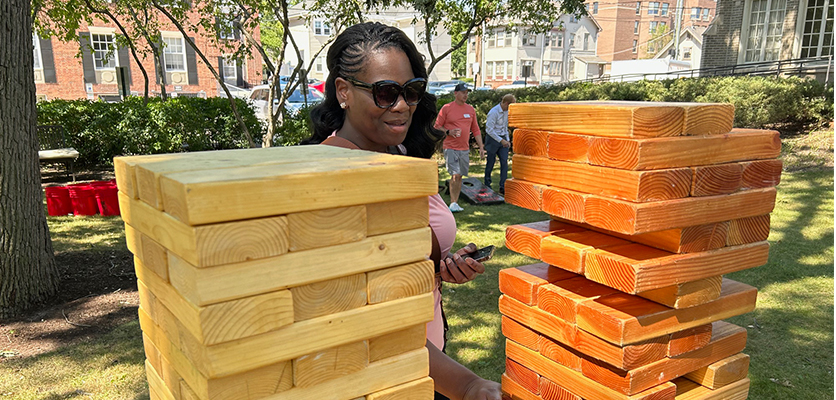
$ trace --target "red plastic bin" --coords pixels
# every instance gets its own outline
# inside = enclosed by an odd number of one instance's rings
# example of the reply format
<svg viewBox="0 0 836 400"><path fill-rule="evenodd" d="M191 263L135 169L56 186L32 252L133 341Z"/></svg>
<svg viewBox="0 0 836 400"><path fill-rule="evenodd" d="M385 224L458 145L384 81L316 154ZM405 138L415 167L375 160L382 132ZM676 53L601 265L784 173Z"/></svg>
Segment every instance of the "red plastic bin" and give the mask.
<svg viewBox="0 0 836 400"><path fill-rule="evenodd" d="M118 199L118 190L114 182L108 181L103 182L95 182L90 185L94 188L94 190L99 213L104 216L116 216L120 215Z"/></svg>
<svg viewBox="0 0 836 400"><path fill-rule="evenodd" d="M67 186L72 205L73 213L75 215L86 215L84 216L94 215L98 212L98 208L95 191L94 187L88 184L76 184Z"/></svg>
<svg viewBox="0 0 836 400"><path fill-rule="evenodd" d="M65 216L72 213L73 210L68 188L64 186L51 186L45 188L45 192L47 204L47 211L49 216Z"/></svg>

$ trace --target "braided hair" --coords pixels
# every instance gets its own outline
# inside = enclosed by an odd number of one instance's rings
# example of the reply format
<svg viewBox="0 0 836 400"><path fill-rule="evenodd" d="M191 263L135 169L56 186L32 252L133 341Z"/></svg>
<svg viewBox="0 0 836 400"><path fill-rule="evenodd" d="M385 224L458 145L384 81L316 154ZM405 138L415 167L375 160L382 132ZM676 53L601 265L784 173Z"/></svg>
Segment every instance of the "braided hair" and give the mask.
<svg viewBox="0 0 836 400"><path fill-rule="evenodd" d="M326 62L330 72L325 84L325 100L310 111L314 134L310 138L303 140L301 144L319 144L343 125L346 111L340 107L336 95L336 77L353 77L363 69L367 56L377 50L395 48L403 51L409 60L413 74L417 77L428 78L423 56L419 53L415 45L400 29L375 22L368 22L351 26L339 35L328 50ZM438 144L443 138L443 133L434 127L437 112L435 96L425 92L413 113L412 122L402 143L407 151L407 155L422 158L430 158L436 150Z"/></svg>

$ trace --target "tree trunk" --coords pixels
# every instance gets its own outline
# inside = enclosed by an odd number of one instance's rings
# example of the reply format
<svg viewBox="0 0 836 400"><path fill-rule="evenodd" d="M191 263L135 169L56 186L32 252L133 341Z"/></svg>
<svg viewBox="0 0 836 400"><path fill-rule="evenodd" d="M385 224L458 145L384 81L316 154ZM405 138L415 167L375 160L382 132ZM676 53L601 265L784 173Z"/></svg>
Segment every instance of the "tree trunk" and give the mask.
<svg viewBox="0 0 836 400"><path fill-rule="evenodd" d="M43 206L39 162L37 158L38 142L36 132L35 86L33 72L32 26L30 14L31 1L27 0L0 0L0 15L5 15L0 21L0 319L13 316L28 308L46 300L57 291L59 276L54 260L52 246Z"/></svg>

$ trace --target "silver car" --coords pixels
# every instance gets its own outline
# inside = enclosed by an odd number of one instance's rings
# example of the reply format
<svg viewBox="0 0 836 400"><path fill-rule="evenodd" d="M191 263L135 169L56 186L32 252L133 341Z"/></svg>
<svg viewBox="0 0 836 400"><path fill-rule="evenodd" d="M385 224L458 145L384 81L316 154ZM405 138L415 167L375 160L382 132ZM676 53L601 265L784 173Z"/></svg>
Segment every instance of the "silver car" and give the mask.
<svg viewBox="0 0 836 400"><path fill-rule="evenodd" d="M312 87L308 87L307 98L307 103L302 91L298 88L292 92L285 102L285 114L289 116L294 116L303 107L317 104L326 98L323 93ZM250 103L257 117L262 120L269 120L269 115L267 109L267 105L269 94L269 85L261 85L253 88L250 97ZM279 103L278 99L274 99L273 106L273 112L276 111Z"/></svg>

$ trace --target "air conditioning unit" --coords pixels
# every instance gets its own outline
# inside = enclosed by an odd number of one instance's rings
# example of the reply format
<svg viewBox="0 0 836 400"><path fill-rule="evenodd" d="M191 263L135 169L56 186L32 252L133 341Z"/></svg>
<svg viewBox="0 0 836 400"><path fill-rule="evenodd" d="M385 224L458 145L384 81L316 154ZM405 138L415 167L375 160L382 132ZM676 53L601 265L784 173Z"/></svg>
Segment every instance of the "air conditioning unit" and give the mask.
<svg viewBox="0 0 836 400"><path fill-rule="evenodd" d="M167 82L168 84L177 85L181 85L188 84L188 76L186 72L168 72Z"/></svg>
<svg viewBox="0 0 836 400"><path fill-rule="evenodd" d="M98 84L116 84L116 76L115 71L111 70L96 70L97 79Z"/></svg>

